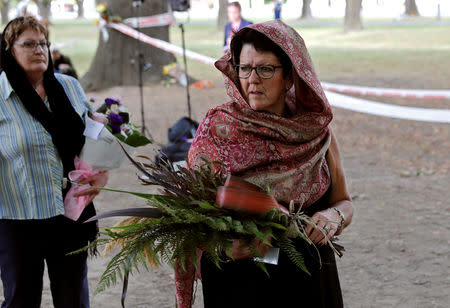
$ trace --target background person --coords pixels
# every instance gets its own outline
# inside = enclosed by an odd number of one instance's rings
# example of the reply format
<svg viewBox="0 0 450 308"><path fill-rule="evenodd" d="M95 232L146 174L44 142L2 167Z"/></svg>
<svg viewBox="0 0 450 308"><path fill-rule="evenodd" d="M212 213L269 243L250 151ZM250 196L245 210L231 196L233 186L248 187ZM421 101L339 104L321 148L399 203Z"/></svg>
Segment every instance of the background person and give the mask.
<svg viewBox="0 0 450 308"><path fill-rule="evenodd" d="M282 0L275 0L274 3L274 19L277 20L281 19L282 2Z"/></svg>
<svg viewBox="0 0 450 308"><path fill-rule="evenodd" d="M68 56L64 55L57 49L53 49L52 52L52 57L55 70L60 73L71 76L77 79L78 79L78 76L75 69L72 64L71 60Z"/></svg>
<svg viewBox="0 0 450 308"><path fill-rule="evenodd" d="M225 26L224 50L228 50L230 45L231 40L235 33L244 27L253 23L242 18L241 11L242 11L241 6L239 2L235 1L228 4L227 9L227 13L229 22Z"/></svg>
<svg viewBox="0 0 450 308"><path fill-rule="evenodd" d="M40 307L43 283L44 261L47 265L54 308L89 308L89 296L87 276L87 252L67 256L68 253L79 249L96 239L98 231L95 223L82 224L86 219L96 214L92 201L100 191L91 189L80 195L88 196L89 203L77 223L64 216L64 197L70 186L66 179L69 171L74 170L74 159L80 152L84 144L84 115L89 112L87 100L79 82L69 76L55 74L49 50L48 32L45 26L32 16L14 18L5 28L1 44L0 65L3 70L0 76L0 266L4 294L3 308L19 308ZM81 183L101 187L107 183L108 174L104 172L87 179Z"/></svg>

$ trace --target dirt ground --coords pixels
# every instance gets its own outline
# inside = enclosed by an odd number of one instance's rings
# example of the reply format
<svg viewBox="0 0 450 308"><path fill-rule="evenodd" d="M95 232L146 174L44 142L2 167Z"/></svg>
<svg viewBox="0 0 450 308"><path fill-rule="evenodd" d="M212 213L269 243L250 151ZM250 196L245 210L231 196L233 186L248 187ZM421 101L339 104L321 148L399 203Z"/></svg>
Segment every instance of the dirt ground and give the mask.
<svg viewBox="0 0 450 308"><path fill-rule="evenodd" d="M340 238L347 252L338 262L345 307L447 307L450 300L450 202L449 184L450 180L450 125L416 122L378 117L335 108L335 115L332 126L339 140L348 183L357 210L352 224ZM159 143L167 143L167 128L179 118L186 115L185 90L179 87L150 86L145 88L146 121L153 138ZM126 307L138 308L151 307L175 307L173 276L171 269L165 266L159 269L131 276ZM227 100L222 85L216 85L213 89L191 90L193 117L199 121L209 108ZM111 172L108 187L141 191L147 189L138 183L135 171L128 163L119 169ZM114 209L144 205L142 200L125 195L102 192L96 203L99 212ZM136 122L140 121L138 88L133 87L111 89L89 95L102 99L109 95L120 95L133 114ZM91 298L92 308L109 308L120 307L121 284ZM89 278L91 290L95 288L97 282L107 263L107 259L98 258L89 261ZM450 101L414 101L409 105L439 108L450 108ZM42 307L52 307L47 280ZM138 152L152 157L156 151L156 146L150 146ZM201 284L198 285L196 307L202 307ZM387 102L408 105L408 100L395 99ZM104 220L101 225L113 225L116 219ZM432 89L433 84L425 85Z"/></svg>

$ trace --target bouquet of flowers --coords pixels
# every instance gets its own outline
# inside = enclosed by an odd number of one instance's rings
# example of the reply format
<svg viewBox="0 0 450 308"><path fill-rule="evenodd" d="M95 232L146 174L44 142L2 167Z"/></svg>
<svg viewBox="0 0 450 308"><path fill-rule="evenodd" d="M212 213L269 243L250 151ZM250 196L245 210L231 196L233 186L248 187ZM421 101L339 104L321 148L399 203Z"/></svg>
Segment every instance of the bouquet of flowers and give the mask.
<svg viewBox="0 0 450 308"><path fill-rule="evenodd" d="M130 115L127 109L123 104L120 98L116 97L105 98L104 102L97 109L97 116L100 114L106 118L106 128L118 139L129 146L136 147L144 146L151 143L151 141L139 132L137 126L130 121Z"/></svg>
<svg viewBox="0 0 450 308"><path fill-rule="evenodd" d="M151 141L139 132L137 126L130 122L130 115L129 113L119 98L106 98L95 113L89 114L85 119L86 128L84 132L85 137L85 144L79 156L75 158L75 170L69 172L69 180L76 183L81 181L85 178L92 176L100 172L119 168L126 159L123 148L130 152L134 152L135 148L149 144ZM72 185L64 200L65 212L65 216L73 220L77 220L80 216L86 205L88 197L76 197L73 195L89 188L84 186Z"/></svg>
<svg viewBox="0 0 450 308"><path fill-rule="evenodd" d="M293 203L286 209L279 205L275 199L258 187L235 177L225 177L221 172L222 166L218 163L205 163L201 168L191 169L180 167L176 170L169 161L156 165L150 162L143 163L135 161L127 155L132 162L143 174L140 178L144 185L158 185L161 190L159 194L150 194L104 189L105 190L131 194L147 200L150 207L117 210L98 215L89 221L115 216L131 216L113 227L106 228L99 240L92 245L101 244L106 245L105 252L109 252L116 245L121 249L111 260L101 278L96 293L117 282L117 276L123 277L140 266L158 266L162 261L170 264L178 271L186 271L190 265L196 266L201 251L207 254L219 268L221 262L232 257L231 249L234 240L238 239L249 246L254 256L253 260L262 270L267 272L258 250L256 240L269 246L275 243L290 259L299 268L308 273L302 257L293 244L292 239L299 237L312 244L305 232L306 225L315 223L299 209L295 211ZM329 244L339 256L341 250L329 240ZM141 156L144 160L149 158Z"/></svg>

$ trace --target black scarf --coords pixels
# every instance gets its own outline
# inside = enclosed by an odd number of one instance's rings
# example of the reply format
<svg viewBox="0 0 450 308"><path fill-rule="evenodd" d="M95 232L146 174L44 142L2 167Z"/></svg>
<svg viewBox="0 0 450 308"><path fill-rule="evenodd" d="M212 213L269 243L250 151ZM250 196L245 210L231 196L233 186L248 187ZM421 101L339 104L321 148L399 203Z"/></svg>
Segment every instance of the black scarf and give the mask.
<svg viewBox="0 0 450 308"><path fill-rule="evenodd" d="M13 56L11 51L12 47L6 51L6 42L3 35L1 42L0 51L0 67L5 72L9 82L28 112L48 131L62 161L64 177L67 177L69 172L75 169L74 162L75 156L79 155L84 144L85 140L83 133L85 126L83 121L73 107L62 86L55 77L52 59L49 50L48 61L48 67L44 74L44 85L51 111L47 107L39 95L29 82L23 69L17 62ZM97 232L96 224L89 223L83 226L89 227L83 230L88 240L91 241L96 238ZM95 209L92 203L85 210L78 221L81 222L95 215ZM70 185L65 189L63 189L63 198L69 189ZM5 28L5 30L9 27L13 20Z"/></svg>

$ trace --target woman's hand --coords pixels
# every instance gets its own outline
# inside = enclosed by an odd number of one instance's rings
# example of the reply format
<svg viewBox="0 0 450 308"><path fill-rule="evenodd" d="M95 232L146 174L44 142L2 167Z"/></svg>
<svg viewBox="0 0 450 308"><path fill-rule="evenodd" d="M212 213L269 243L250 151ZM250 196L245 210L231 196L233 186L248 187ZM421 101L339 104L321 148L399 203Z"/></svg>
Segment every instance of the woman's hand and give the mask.
<svg viewBox="0 0 450 308"><path fill-rule="evenodd" d="M316 226L312 224L308 224L306 229L306 233L312 241L316 244L323 245L327 243L328 239L330 239L336 234L339 225L341 221L341 218L337 212L332 207L323 211L316 212L312 217L312 220Z"/></svg>
<svg viewBox="0 0 450 308"><path fill-rule="evenodd" d="M254 257L253 256L248 246L249 245L245 245L239 240L234 240L233 243L232 247L232 251L231 251L233 259L237 260L248 259L252 257ZM261 257L264 257L268 251L270 247L266 244L262 242L259 240L255 239L256 248L259 252Z"/></svg>
<svg viewBox="0 0 450 308"><path fill-rule="evenodd" d="M107 184L109 175L108 171L100 171L100 172L90 177L88 177L79 182L78 184L82 185L86 185L88 184L95 187L103 187ZM92 188L90 188L74 195L76 197L84 196L88 196L88 199L86 204L90 204L93 200L100 192L100 190Z"/></svg>

